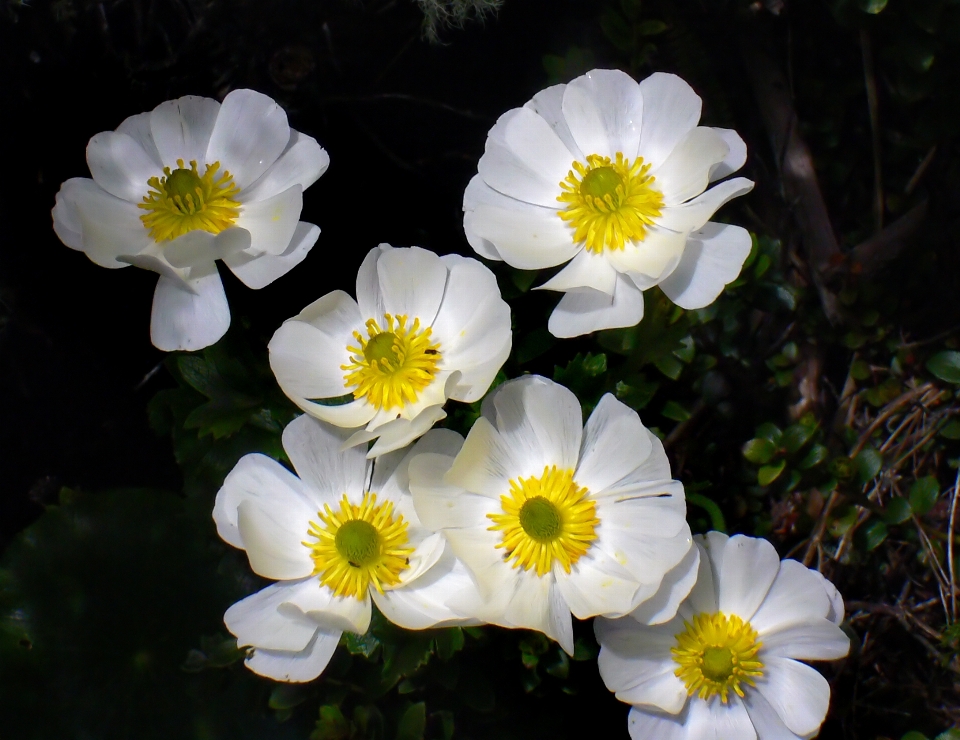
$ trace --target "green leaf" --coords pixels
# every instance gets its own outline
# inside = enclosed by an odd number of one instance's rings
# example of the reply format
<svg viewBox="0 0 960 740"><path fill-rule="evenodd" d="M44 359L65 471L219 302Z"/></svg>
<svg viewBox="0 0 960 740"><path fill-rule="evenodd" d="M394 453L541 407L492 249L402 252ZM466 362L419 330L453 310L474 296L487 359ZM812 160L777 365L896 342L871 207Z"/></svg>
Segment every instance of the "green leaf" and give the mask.
<svg viewBox="0 0 960 740"><path fill-rule="evenodd" d="M930 511L936 503L940 491L938 482L936 478L932 476L926 476L926 477L918 479L912 484L908 494L908 498L911 509L915 515L920 516Z"/></svg>
<svg viewBox="0 0 960 740"><path fill-rule="evenodd" d="M909 731L902 736L901 740L929 740L923 733L916 731Z"/></svg>
<svg viewBox="0 0 960 740"><path fill-rule="evenodd" d="M960 439L960 420L954 419L945 424L939 431L939 434L943 437L950 440L956 440Z"/></svg>
<svg viewBox="0 0 960 740"><path fill-rule="evenodd" d="M717 531L722 532L726 532L725 520L722 512L720 508L715 502L700 493L689 492L685 495L687 503L695 505L704 509L710 518L712 528Z"/></svg>
<svg viewBox="0 0 960 740"><path fill-rule="evenodd" d="M319 718L316 724L316 728L310 737L319 740L349 740L352 734L351 724L342 713L338 706L330 704L321 706L319 710Z"/></svg>
<svg viewBox="0 0 960 740"><path fill-rule="evenodd" d="M770 461L776 452L776 447L770 440L763 438L754 438L743 445L742 449L742 453L747 460L758 465L763 465Z"/></svg>
<svg viewBox="0 0 960 740"><path fill-rule="evenodd" d="M680 376L683 370L684 365L681 361L672 355L664 355L657 358L654 363L659 371L672 380L677 380Z"/></svg>
<svg viewBox="0 0 960 740"><path fill-rule="evenodd" d="M814 444L805 456L798 464L798 468L802 470L808 470L820 464L829 457L829 449L822 444Z"/></svg>
<svg viewBox="0 0 960 740"><path fill-rule="evenodd" d="M637 32L643 36L649 36L658 35L664 32L668 29L668 25L662 21L656 20L648 20L640 23L637 27Z"/></svg>
<svg viewBox="0 0 960 740"><path fill-rule="evenodd" d="M857 478L862 485L874 479L882 467L882 456L873 447L865 447L856 457L853 461L855 466Z"/></svg>
<svg viewBox="0 0 960 740"><path fill-rule="evenodd" d="M541 327L534 330L522 338L518 343L515 356L517 363L521 365L525 364L540 356L548 351L556 344L556 340L549 332L546 328Z"/></svg>
<svg viewBox="0 0 960 740"><path fill-rule="evenodd" d="M939 379L949 383L960 384L960 352L954 351L943 351L932 356L926 363L927 370Z"/></svg>
<svg viewBox="0 0 960 740"><path fill-rule="evenodd" d="M852 378L859 381L865 380L871 376L870 364L862 360L857 360L852 363L849 371Z"/></svg>
<svg viewBox="0 0 960 740"><path fill-rule="evenodd" d="M396 736L396 740L423 740L426 727L426 711L424 702L420 702L410 706L404 713L399 722Z"/></svg>
<svg viewBox="0 0 960 740"><path fill-rule="evenodd" d="M664 417L680 422L688 420L691 416L690 412L677 402L673 401L668 401L664 406L661 412Z"/></svg>
<svg viewBox="0 0 960 740"><path fill-rule="evenodd" d="M910 518L912 512L912 508L909 502L904 497L896 496L890 499L885 506L883 515L888 524L899 524Z"/></svg>
<svg viewBox="0 0 960 740"><path fill-rule="evenodd" d="M960 740L960 728L955 727L947 730L939 735L937 736L935 740Z"/></svg>
<svg viewBox="0 0 960 740"><path fill-rule="evenodd" d="M640 410L646 407L655 394L659 387L659 383L646 381L645 376L636 376L636 378L630 378L629 382L618 381L615 387L615 394L618 399L634 410Z"/></svg>
<svg viewBox="0 0 960 740"><path fill-rule="evenodd" d="M463 648L465 640L463 630L459 627L436 630L435 642L437 655L442 661L447 661Z"/></svg>
<svg viewBox="0 0 960 740"><path fill-rule="evenodd" d="M888 532L886 524L879 520L871 520L861 527L857 533L858 537L858 542L866 551L872 551L877 547L886 539Z"/></svg>
<svg viewBox="0 0 960 740"><path fill-rule="evenodd" d="M308 699L314 690L308 684L294 683L282 683L274 686L270 694L268 701L268 706L272 709L279 710L290 709L299 705Z"/></svg>
<svg viewBox="0 0 960 740"><path fill-rule="evenodd" d="M810 440L817 430L817 426L811 426L799 424L793 424L784 431L782 443L788 453L793 454L799 451Z"/></svg>
<svg viewBox="0 0 960 740"><path fill-rule="evenodd" d="M769 422L762 424L756 428L755 437L767 439L775 445L779 445L782 437L782 431L773 423Z"/></svg>
<svg viewBox="0 0 960 740"><path fill-rule="evenodd" d="M380 645L380 641L369 631L363 635L358 635L351 632L344 632L341 637L340 644L344 646L351 655L360 655L369 659Z"/></svg>
<svg viewBox="0 0 960 740"><path fill-rule="evenodd" d="M758 471L757 478L759 485L766 486L775 481L782 473L786 465L786 460L781 460L773 465L768 465L761 467Z"/></svg>
<svg viewBox="0 0 960 740"><path fill-rule="evenodd" d="M887 4L888 0L860 0L860 6L863 11L867 13L876 15L883 11Z"/></svg>

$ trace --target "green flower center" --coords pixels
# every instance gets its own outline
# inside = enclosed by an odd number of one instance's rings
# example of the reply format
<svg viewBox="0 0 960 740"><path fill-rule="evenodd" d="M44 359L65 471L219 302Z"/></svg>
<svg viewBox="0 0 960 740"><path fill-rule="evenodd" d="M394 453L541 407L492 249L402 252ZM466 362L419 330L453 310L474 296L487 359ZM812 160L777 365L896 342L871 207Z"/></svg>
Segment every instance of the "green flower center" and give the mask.
<svg viewBox="0 0 960 740"><path fill-rule="evenodd" d="M734 669L733 653L728 647L712 647L706 649L703 653L703 657L702 672L705 677L714 681L723 682L729 679L733 673Z"/></svg>
<svg viewBox="0 0 960 740"><path fill-rule="evenodd" d="M174 201L176 209L185 214L191 214L201 203L200 197L203 192L203 184L197 173L189 169L180 168L173 171L166 179L166 189L168 196ZM190 209L190 205L194 205L194 209Z"/></svg>
<svg viewBox="0 0 960 740"><path fill-rule="evenodd" d="M363 350L363 354L368 363L387 360L391 367L397 367L399 363L399 358L396 346L397 336L391 332L383 332L376 335L369 340Z"/></svg>
<svg viewBox="0 0 960 740"><path fill-rule="evenodd" d="M623 180L613 167L603 166L591 170L584 176L579 188L580 194L602 199L608 194L616 200L617 188L623 186Z"/></svg>
<svg viewBox="0 0 960 740"><path fill-rule="evenodd" d="M337 531L335 537L335 547L339 554L352 566L357 568L369 565L376 561L380 554L380 537L376 527L365 521L357 519L345 522Z"/></svg>
<svg viewBox="0 0 960 740"><path fill-rule="evenodd" d="M551 542L560 534L562 527L562 522L560 514L555 505L541 495L530 499L524 503L519 513L519 519L521 527L530 537L539 542Z"/></svg>

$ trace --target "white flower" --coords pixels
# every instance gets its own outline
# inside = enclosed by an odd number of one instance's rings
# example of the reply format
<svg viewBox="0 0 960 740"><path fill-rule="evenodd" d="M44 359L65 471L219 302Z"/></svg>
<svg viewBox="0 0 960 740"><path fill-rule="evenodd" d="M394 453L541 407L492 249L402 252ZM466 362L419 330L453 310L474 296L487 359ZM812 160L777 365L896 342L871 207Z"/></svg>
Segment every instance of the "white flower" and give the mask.
<svg viewBox="0 0 960 740"><path fill-rule="evenodd" d="M629 715L629 733L634 740L697 740L708 737L715 740L796 740L815 736L829 708L830 686L820 673L797 660L833 660L847 655L850 642L838 625L843 620L843 601L836 589L822 575L791 559L780 560L772 544L762 539L711 532L695 538L701 553L697 584L671 621L651 627L642 613L615 620L598 619L594 624L600 645L599 670L606 685L621 700L633 705Z"/></svg>
<svg viewBox="0 0 960 740"><path fill-rule="evenodd" d="M260 453L245 455L227 477L217 496L213 515L220 536L231 545L245 550L254 573L279 581L231 606L223 619L241 647L253 646L245 664L258 674L285 681L309 681L319 675L330 659L344 630L364 634L371 620L371 599L388 619L407 629L469 623L445 605L446 599L462 590L474 591L470 576L445 545L444 539L421 526L406 486L409 455L404 451L367 461L362 448L341 449L345 432L303 415L284 428L283 445L299 477ZM432 446L421 444L418 449L430 451Z"/></svg>
<svg viewBox="0 0 960 740"><path fill-rule="evenodd" d="M669 464L660 441L642 425L636 413L610 395L605 395L583 427L580 405L572 391L538 376L526 376L504 384L484 403L483 416L475 422L461 448L459 436L448 430L431 431L423 440L439 447L441 434L450 450L417 455L410 464L410 487L423 525L444 532L455 553L475 575L482 598L472 604L456 601L456 609L498 625L540 630L573 654L572 614L582 619L599 614L622 615L642 604L652 622L670 619L692 586L698 558L685 517L683 486L670 478Z"/></svg>
<svg viewBox="0 0 960 740"><path fill-rule="evenodd" d="M510 309L502 299L494 275L478 261L456 255L440 256L416 247L396 249L384 244L368 253L357 275L356 301L343 291L334 291L317 300L279 328L269 343L270 364L281 388L292 401L312 416L346 428L366 427L352 435L346 444L359 444L378 439L368 454L372 457L406 446L446 416L442 407L448 398L474 403L484 395L511 349Z"/></svg>
<svg viewBox="0 0 960 740"><path fill-rule="evenodd" d="M485 152L464 195L464 227L469 242L480 255L523 269L541 269L571 262L541 287L566 293L549 319L549 331L559 337L571 337L606 328L633 326L643 317L643 291L658 284L668 297L683 308L700 308L713 302L726 284L736 279L752 245L749 234L742 228L707 221L727 200L750 191L754 183L744 178L731 179L703 192L709 183L740 169L746 158L746 147L733 130L698 127L702 100L677 76L658 72L639 83L617 70L595 70L568 83L544 89L523 107L506 112L489 132Z"/></svg>
<svg viewBox="0 0 960 740"><path fill-rule="evenodd" d="M314 139L289 128L286 114L272 99L251 90L235 90L222 103L193 95L162 103L152 111L128 117L116 130L96 134L87 146L87 159L93 179L74 178L61 185L53 212L54 229L65 245L84 252L94 263L111 269L133 265L160 273L153 301L150 338L162 350L196 350L215 343L229 328L230 311L214 260L221 259L247 286L257 289L269 284L301 262L317 240L319 228L299 220L303 191L327 169L330 158Z"/></svg>

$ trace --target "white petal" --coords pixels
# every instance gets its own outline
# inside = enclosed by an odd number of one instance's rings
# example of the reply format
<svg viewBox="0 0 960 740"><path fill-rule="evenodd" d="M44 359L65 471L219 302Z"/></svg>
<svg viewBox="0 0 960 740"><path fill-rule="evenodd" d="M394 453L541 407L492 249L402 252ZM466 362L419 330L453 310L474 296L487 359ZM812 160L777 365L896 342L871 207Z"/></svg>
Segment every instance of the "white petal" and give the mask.
<svg viewBox="0 0 960 740"><path fill-rule="evenodd" d="M627 488L618 484L615 490L616 494L607 493L592 496L597 501L598 511L602 509L612 528L625 530L639 536L673 537L683 529L686 508L683 487L679 481L669 480L659 480Z"/></svg>
<svg viewBox="0 0 960 740"><path fill-rule="evenodd" d="M387 311L383 304L378 271L378 262L382 256L393 249L389 244L382 244L369 251L358 270L356 286L356 294L360 312L364 322L371 318L379 319Z"/></svg>
<svg viewBox="0 0 960 740"><path fill-rule="evenodd" d="M218 341L226 332L230 324L230 311L219 275L214 266L211 273L190 282L194 292L188 292L171 279L161 276L155 289L151 318L151 342L158 348L165 351L201 349Z"/></svg>
<svg viewBox="0 0 960 740"><path fill-rule="evenodd" d="M484 258L495 261L502 261L502 258L492 243L476 233L472 225L473 212L479 202L484 198L499 197L508 201L512 200L498 193L484 183L482 177L478 174L472 177L465 190L462 209L464 213L464 230L466 239L475 252Z"/></svg>
<svg viewBox="0 0 960 740"><path fill-rule="evenodd" d="M595 633L601 648L598 658L598 667L604 683L622 701L630 703L652 703L664 710L676 713L682 709L687 693L680 682L679 689L683 691L668 697L661 696L662 703L645 701L643 686L652 681L656 683L665 672L672 672L676 667L670 651L676 644L675 633L683 629L682 620L676 619L669 624L654 628L640 626L631 618L612 619L599 618L594 621ZM639 697L633 693L639 687Z"/></svg>
<svg viewBox="0 0 960 740"><path fill-rule="evenodd" d="M677 145L665 161L651 172L655 179L655 185L662 193L666 206L673 206L684 202L702 193L707 188L711 167L722 161L729 151L728 145L715 130L704 127L698 127L689 132Z"/></svg>
<svg viewBox="0 0 960 740"><path fill-rule="evenodd" d="M711 169L710 180L715 181L726 177L740 169L746 161L747 155L747 148L742 138L733 129L713 128L713 130L721 136L729 147L729 151L725 158Z"/></svg>
<svg viewBox="0 0 960 740"><path fill-rule="evenodd" d="M756 740L756 731L740 698L732 695L727 704L716 701L709 702L691 698L687 723L687 739L692 740Z"/></svg>
<svg viewBox="0 0 960 740"><path fill-rule="evenodd" d="M569 150L573 158L582 160L585 156L575 141L562 112L562 104L564 92L566 88L566 84L559 84L543 89L523 106L534 111L549 124L558 137Z"/></svg>
<svg viewBox="0 0 960 740"><path fill-rule="evenodd" d="M585 425L575 478L578 484L585 487L595 494L604 490L636 469L638 463L649 457L652 450L652 444L636 412L608 393L602 397Z"/></svg>
<svg viewBox="0 0 960 740"><path fill-rule="evenodd" d="M628 613L637 605L637 598L640 585L633 575L602 550L593 547L574 565L568 575L558 564L553 567L558 589L571 612L579 619L587 619L596 615L619 616Z"/></svg>
<svg viewBox="0 0 960 740"><path fill-rule="evenodd" d="M317 678L327 665L337 648L342 632L325 632L318 629L314 639L301 652L275 651L255 648L245 660L245 665L251 670L259 675L281 681L294 682L307 682Z"/></svg>
<svg viewBox="0 0 960 740"><path fill-rule="evenodd" d="M299 185L303 191L314 183L329 167L330 159L328 154L317 142L314 138L302 133L291 130L289 140L284 151L277 161L269 168L259 180L241 193L239 198L243 202L267 198L284 191L295 185Z"/></svg>
<svg viewBox="0 0 960 740"><path fill-rule="evenodd" d="M779 571L780 561L775 548L765 539L737 535L730 538L725 549L719 575L719 610L725 613L739 615L744 621L750 621L763 601Z"/></svg>
<svg viewBox="0 0 960 740"><path fill-rule="evenodd" d="M631 707L628 717L628 730L631 740L687 740L688 735L685 723L688 712L677 715L667 714L648 707Z"/></svg>
<svg viewBox="0 0 960 740"><path fill-rule="evenodd" d="M674 618L680 605L689 594L695 585L699 569L700 552L697 547L693 546L679 563L665 574L655 595L641 603L629 616L641 624L653 625L660 624Z"/></svg>
<svg viewBox="0 0 960 740"><path fill-rule="evenodd" d="M216 235L200 230L194 230L163 244L160 248L165 261L175 268L199 268L204 272L209 272L215 259L223 259L250 247L250 234L243 228L229 228Z"/></svg>
<svg viewBox="0 0 960 740"><path fill-rule="evenodd" d="M420 629L474 622L455 608L458 603L478 599L476 586L467 568L453 556L451 549L445 548L440 559L423 575L410 584L380 593L372 592L372 596L380 611L392 622L406 629Z"/></svg>
<svg viewBox="0 0 960 740"><path fill-rule="evenodd" d="M312 574L314 566L307 547L302 543L308 535L310 519L317 515L307 504L289 497L285 506L272 505L268 508L265 502L248 499L241 501L237 508L237 523L240 536L245 546L252 570L263 577L281 580L304 578Z"/></svg>
<svg viewBox="0 0 960 740"><path fill-rule="evenodd" d="M523 203L510 207L484 200L465 213L464 228L468 238L480 254L489 257L489 250L476 248L479 239L493 245L496 257L519 269L539 269L562 264L582 250L582 246L574 242L574 231L557 215L558 209Z"/></svg>
<svg viewBox="0 0 960 740"><path fill-rule="evenodd" d="M452 459L444 455L428 453L416 456L410 465L411 487L418 516L423 525L434 530L490 526L487 514L495 512L499 505L489 498L468 493L461 488L445 483L442 477L445 471L449 469Z"/></svg>
<svg viewBox="0 0 960 740"><path fill-rule="evenodd" d="M188 170L192 161L197 161L199 171L204 172L204 165L213 163L204 161L207 148L221 105L213 99L196 96L185 96L178 99L164 102L157 106L150 114L150 125L152 137L164 165L177 170L177 160L182 160Z"/></svg>
<svg viewBox="0 0 960 740"><path fill-rule="evenodd" d="M153 138L150 124L151 111L130 116L117 127L116 132L127 135L134 139L157 165L157 173L162 172L162 160Z"/></svg>
<svg viewBox="0 0 960 740"><path fill-rule="evenodd" d="M283 254L289 248L298 224L302 208L302 187L295 185L265 200L250 201L244 204L236 223L237 227L248 230L251 236L250 253L255 254L264 254L278 255Z"/></svg>
<svg viewBox="0 0 960 740"><path fill-rule="evenodd" d="M242 457L227 476L216 497L213 515L219 536L236 548L246 548L237 526L237 508L243 500L263 500L269 505L285 506L288 500L299 501L295 506L308 505L312 498L303 482L275 460L261 454L248 454Z"/></svg>
<svg viewBox="0 0 960 740"><path fill-rule="evenodd" d="M233 90L224 99L211 135L204 159L206 163L220 162L222 170L228 170L241 190L256 181L278 158L291 138L286 114L281 107L270 98L252 90Z"/></svg>
<svg viewBox="0 0 960 740"><path fill-rule="evenodd" d="M86 151L88 164L94 181L107 192L116 197L132 203L139 203L149 190L147 181L151 178L162 174L162 170L133 138L125 134L114 132L102 132L91 138Z"/></svg>
<svg viewBox="0 0 960 740"><path fill-rule="evenodd" d="M551 314L548 323L549 332L560 339L584 335L602 329L624 327L636 325L643 318L643 302L642 293L629 279L622 275L618 275L613 297L588 288L567 292Z"/></svg>
<svg viewBox="0 0 960 740"><path fill-rule="evenodd" d="M349 596L337 597L330 588L320 584L318 578L310 577L298 582L300 588L292 589L287 599L277 607L282 615L292 619L309 619L323 631L350 631L363 635L369 627L372 611L369 597L365 594L360 598Z"/></svg>
<svg viewBox="0 0 960 740"><path fill-rule="evenodd" d="M191 273L197 273L201 275L206 271L211 271L216 268L211 264L200 266L196 268L175 268L166 260L160 247L156 244L152 244L138 255L121 255L116 258L118 262L135 266L146 270L155 272L159 275L168 279L185 291L196 293L190 278Z"/></svg>
<svg viewBox="0 0 960 740"><path fill-rule="evenodd" d="M498 501L501 495L505 495L509 490L509 481L518 475L524 462L522 458L514 456L514 452L489 421L481 416L472 426L461 450L444 479L447 483Z"/></svg>
<svg viewBox="0 0 960 740"><path fill-rule="evenodd" d="M664 293L676 304L686 309L702 308L714 302L725 286L738 277L744 261L751 251L752 240L749 232L738 226L709 222L701 230L690 235L678 266L660 285Z"/></svg>
<svg viewBox="0 0 960 740"><path fill-rule="evenodd" d="M557 208L557 198L561 192L559 184L566 177L572 166L572 155L545 120L528 108L519 108L505 112L489 132L484 154L478 162L478 171L488 185L499 192L516 199L550 208Z"/></svg>
<svg viewBox="0 0 960 740"><path fill-rule="evenodd" d="M399 418L377 427L373 432L363 431L355 433L346 443L352 445L364 443L373 439L377 440L367 453L367 458L372 459L384 454L403 448L431 429L434 424L447 416L440 405L427 407L412 419Z"/></svg>
<svg viewBox="0 0 960 740"><path fill-rule="evenodd" d="M363 449L341 449L350 432L303 415L295 419L285 427L282 437L283 446L301 480L321 495L314 499L319 510L323 503L330 503L332 508L345 494L352 499L363 494L366 481L368 466Z"/></svg>
<svg viewBox="0 0 960 740"><path fill-rule="evenodd" d="M681 611L688 607L692 613L705 612L713 613L719 610L719 582L726 546L730 538L724 533L712 531L702 535L698 535L694 538L696 545L700 551L700 564L697 581L689 596L688 602L681 606Z"/></svg>
<svg viewBox="0 0 960 740"><path fill-rule="evenodd" d="M669 530L678 527L679 531L671 536L642 535L636 532L636 524L643 520L644 507L635 500L629 508L625 503L615 508L604 502L597 507L597 514L601 521L595 546L611 556L643 584L657 584L669 570L679 564L691 547L692 539L685 521L677 522L675 517L662 517L664 529Z"/></svg>
<svg viewBox="0 0 960 740"><path fill-rule="evenodd" d="M344 379L345 373L341 366L349 363L350 354L341 337L333 337L313 324L294 318L288 320L278 328L268 344L270 366L280 386L288 396L304 399L317 399L338 398L349 393ZM324 307L329 313L351 313L356 310L356 305L343 291L336 291L323 297ZM363 423L372 416L372 406L370 416Z"/></svg>
<svg viewBox="0 0 960 740"><path fill-rule="evenodd" d="M82 250L83 246L81 221L72 194L85 188L93 188L99 191L99 187L88 178L71 178L63 183L55 198L55 205L52 210L53 226L55 232L65 245L75 250ZM113 260L113 266L118 268L124 265Z"/></svg>
<svg viewBox="0 0 960 740"><path fill-rule="evenodd" d="M117 259L122 255L136 255L154 244L139 217L140 210L133 204L110 195L99 187L92 180L79 179L70 181L71 187L63 190L64 206L72 205L76 221L69 219L74 225L79 222L79 233L82 239L82 250L96 264L110 268L118 268L125 264Z"/></svg>
<svg viewBox="0 0 960 740"><path fill-rule="evenodd" d="M802 738L789 730L776 712L758 691L748 691L745 697L744 702L751 720L755 727L759 740L808 740L809 736Z"/></svg>
<svg viewBox="0 0 960 740"><path fill-rule="evenodd" d="M450 392L450 397L465 402L473 402L481 398L508 357L512 343L510 308L502 298L493 275L488 269L476 261L455 255L448 255L442 258L449 271L443 302L433 325L433 336L439 343L444 365L460 372L460 378Z"/></svg>
<svg viewBox="0 0 960 740"><path fill-rule="evenodd" d="M298 652L304 649L316 633L318 624L303 616L291 618L283 615L277 610L281 603L288 601L292 593L306 584L315 589L320 586L314 577L300 581L276 583L233 604L224 614L224 622L230 632L237 637L237 647L255 646L269 649Z"/></svg>
<svg viewBox="0 0 960 740"><path fill-rule="evenodd" d="M551 279L536 289L564 291L585 287L613 296L615 288L617 273L605 255L593 253L587 250L582 250L575 256L573 260Z"/></svg>
<svg viewBox="0 0 960 740"><path fill-rule="evenodd" d="M492 400L497 416L497 429L505 444L513 450L513 458L521 463L520 469L513 471L513 476L542 476L545 467L554 466L561 470L576 468L582 434L582 411L576 396L563 386L539 376L524 376L504 383L496 390Z"/></svg>
<svg viewBox="0 0 960 740"><path fill-rule="evenodd" d="M224 257L224 261L234 274L249 288L258 289L265 287L284 275L302 262L315 244L320 234L320 229L315 225L300 221L286 250L281 255L264 254L257 256L241 253L234 253Z"/></svg>
<svg viewBox="0 0 960 740"><path fill-rule="evenodd" d="M535 571L525 571L516 578L516 587L507 605L503 615L507 625L540 631L555 641L571 656L574 651L571 614L554 579L549 574L542 577L535 576Z"/></svg>
<svg viewBox="0 0 960 740"><path fill-rule="evenodd" d="M655 73L638 83L644 103L644 108L639 155L655 169L664 162L683 137L697 125L701 111L701 100L687 83L676 75L663 73Z"/></svg>
<svg viewBox="0 0 960 740"><path fill-rule="evenodd" d="M753 189L754 183L748 179L740 177L725 181L718 184L686 203L662 209L662 215L657 221L658 225L666 229L686 233L700 229L716 211L731 199L749 192Z"/></svg>
<svg viewBox="0 0 960 740"><path fill-rule="evenodd" d="M643 241L627 243L623 249L609 251L605 255L617 272L634 274L638 272L640 276L634 283L642 290L651 287L673 270L679 262L687 239L685 234L654 227L648 231Z"/></svg>
<svg viewBox="0 0 960 740"><path fill-rule="evenodd" d="M832 660L844 657L850 652L850 639L836 624L824 618L813 618L784 625L772 631L759 632L763 647L759 658L764 661L767 654L788 658L808 660Z"/></svg>
<svg viewBox="0 0 960 740"><path fill-rule="evenodd" d="M781 563L776 577L762 604L750 620L752 627L762 634L790 624L826 618L830 610L830 603L826 593L822 586L821 576L795 560L785 559Z"/></svg>
<svg viewBox="0 0 960 740"><path fill-rule="evenodd" d="M641 425L642 434L646 439L646 443L640 443L649 450L647 456L634 461L635 467L630 473L602 491L596 493L600 496L619 496L624 495L635 496L645 493L659 494L664 492L663 485L671 480L671 473L669 461L663 448L663 444L658 437Z"/></svg>
<svg viewBox="0 0 960 740"><path fill-rule="evenodd" d="M443 298L447 277L447 268L435 253L416 247L389 250L382 253L377 263L377 271L384 312L397 316L404 315L408 317L408 326L418 317L422 329L433 324Z"/></svg>
<svg viewBox="0 0 960 740"><path fill-rule="evenodd" d="M577 144L584 154L599 154L612 157L618 152L623 153L629 162L637 156L641 134L641 123L644 117L644 103L640 87L630 76L619 70L596 69L568 83L563 95L562 108L564 117Z"/></svg>
<svg viewBox="0 0 960 740"><path fill-rule="evenodd" d="M831 605L831 609L827 616L828 619L838 625L843 622L845 614L845 607L843 598L833 583L821 575L823 586L827 594Z"/></svg>
<svg viewBox="0 0 960 740"><path fill-rule="evenodd" d="M830 688L825 678L813 668L790 659L770 656L764 664L764 675L756 681L756 688L781 718L788 729L799 735L809 735L817 731L825 718L829 706Z"/></svg>

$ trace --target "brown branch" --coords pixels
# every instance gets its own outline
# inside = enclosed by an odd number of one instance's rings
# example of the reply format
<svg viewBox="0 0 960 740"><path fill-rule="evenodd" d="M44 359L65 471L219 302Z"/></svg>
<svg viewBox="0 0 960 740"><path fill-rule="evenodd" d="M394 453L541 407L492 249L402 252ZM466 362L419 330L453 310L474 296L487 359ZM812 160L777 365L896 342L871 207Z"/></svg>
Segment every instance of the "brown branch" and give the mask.
<svg viewBox="0 0 960 740"><path fill-rule="evenodd" d="M915 241L928 215L928 202L924 200L905 214L876 234L853 248L847 257L846 266L849 271L863 275L869 275L900 254L906 246Z"/></svg>
<svg viewBox="0 0 960 740"><path fill-rule="evenodd" d="M788 82L775 58L765 50L762 35L757 32L745 32L741 39L741 51L757 102L775 154L788 201L794 205L794 210L811 270L811 276L818 290L825 313L835 323L839 318L839 306L836 298L823 283L823 275L841 260L840 250L817 178L811 153L798 131L798 120Z"/></svg>
<svg viewBox="0 0 960 740"><path fill-rule="evenodd" d="M883 228L884 200L882 177L881 150L878 95L874 66L871 38L867 29L861 29L860 38L871 132L874 175L874 208L875 228L878 233Z"/></svg>

